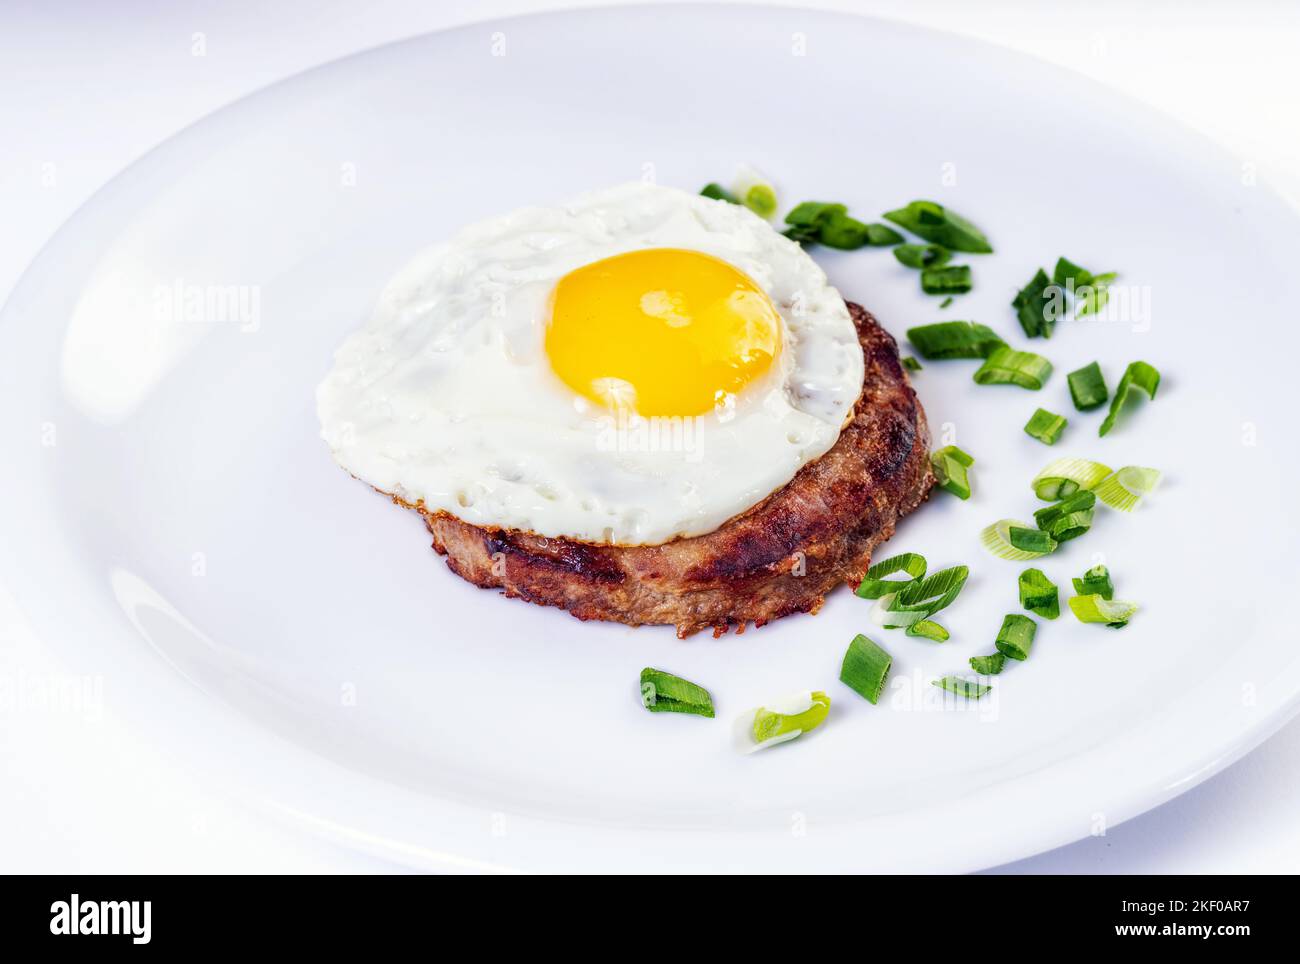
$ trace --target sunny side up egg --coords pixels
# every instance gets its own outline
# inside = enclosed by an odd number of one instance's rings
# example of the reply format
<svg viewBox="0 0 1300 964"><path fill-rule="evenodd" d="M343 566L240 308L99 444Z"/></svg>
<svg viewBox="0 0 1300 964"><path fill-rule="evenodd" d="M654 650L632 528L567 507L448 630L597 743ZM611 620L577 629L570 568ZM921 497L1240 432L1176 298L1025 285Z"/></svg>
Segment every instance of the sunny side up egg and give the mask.
<svg viewBox="0 0 1300 964"><path fill-rule="evenodd" d="M421 254L387 286L368 325L344 341L316 395L323 437L344 469L383 492L473 524L592 542L642 546L711 532L791 480L800 467L828 451L851 415L863 382L863 354L844 301L809 255L746 208L664 187L634 182L583 196L561 207L526 209L466 228L453 240Z"/></svg>

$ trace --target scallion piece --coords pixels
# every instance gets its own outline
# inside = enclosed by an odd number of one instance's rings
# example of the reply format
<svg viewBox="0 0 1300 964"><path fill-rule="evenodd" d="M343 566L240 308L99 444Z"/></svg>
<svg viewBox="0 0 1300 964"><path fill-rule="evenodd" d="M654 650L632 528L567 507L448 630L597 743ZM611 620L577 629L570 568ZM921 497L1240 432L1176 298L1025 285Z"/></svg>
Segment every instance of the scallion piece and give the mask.
<svg viewBox="0 0 1300 964"><path fill-rule="evenodd" d="M923 367L918 359L913 356L902 356L901 362L904 368L910 371L920 371Z"/></svg>
<svg viewBox="0 0 1300 964"><path fill-rule="evenodd" d="M1088 411L1104 405L1109 396L1099 364L1095 362L1068 374L1067 379L1070 393L1075 407L1080 411Z"/></svg>
<svg viewBox="0 0 1300 964"><path fill-rule="evenodd" d="M876 643L864 635L858 634L850 643L842 662L840 680L874 705L878 703L892 664L892 657Z"/></svg>
<svg viewBox="0 0 1300 964"><path fill-rule="evenodd" d="M738 719L736 726L737 741L742 752L752 752L794 739L818 726L827 718L831 700L825 693L820 691L806 691L773 704L749 711Z"/></svg>
<svg viewBox="0 0 1300 964"><path fill-rule="evenodd" d="M945 246L951 250L978 253L991 253L993 249L982 232L968 220L932 201L917 200L902 208L883 214L884 218L898 225L928 241Z"/></svg>
<svg viewBox="0 0 1300 964"><path fill-rule="evenodd" d="M969 661L972 670L981 675L998 675L1004 667L1006 658L1002 653L996 652L988 655L971 657Z"/></svg>
<svg viewBox="0 0 1300 964"><path fill-rule="evenodd" d="M1036 525L1042 530L1050 530L1053 524L1069 514L1091 510L1095 505L1097 497L1093 491L1087 490L1080 490L1070 495L1053 505L1035 511L1034 516Z"/></svg>
<svg viewBox="0 0 1300 964"><path fill-rule="evenodd" d="M1016 547L1011 543L1010 534L1012 529L1029 529L1023 523L1009 519L1003 519L985 528L981 534L981 542L988 551L997 557L1014 561L1026 561L1038 558L1052 551L1032 551Z"/></svg>
<svg viewBox="0 0 1300 964"><path fill-rule="evenodd" d="M955 445L949 445L935 451L930 457L937 484L942 488L964 500L970 497L971 489L967 470L973 465L974 459Z"/></svg>
<svg viewBox="0 0 1300 964"><path fill-rule="evenodd" d="M931 617L952 603L960 593L969 574L967 566L957 566L941 570L923 579L918 579L906 584L896 593L882 597L877 605L882 611L878 617L887 628L910 628ZM930 638L937 638L929 627L923 627L922 631L912 635L926 635Z"/></svg>
<svg viewBox="0 0 1300 964"><path fill-rule="evenodd" d="M708 691L694 683L664 671L647 667L642 670L640 676L640 686L643 705L652 712L672 712L699 715L711 718L715 716L712 700Z"/></svg>
<svg viewBox="0 0 1300 964"><path fill-rule="evenodd" d="M1074 264L1064 257L1060 257L1055 266L1053 277L1054 283L1072 291L1075 287L1091 285L1094 276L1086 269Z"/></svg>
<svg viewBox="0 0 1300 964"><path fill-rule="evenodd" d="M1066 418L1038 407L1024 427L1024 431L1030 436L1048 445L1053 445L1059 438L1068 423Z"/></svg>
<svg viewBox="0 0 1300 964"><path fill-rule="evenodd" d="M871 566L855 591L860 598L877 599L889 593L894 592L911 581L924 577L927 567L926 557L916 553L904 553L884 560ZM892 579L886 578L900 572L906 575L907 579Z"/></svg>
<svg viewBox="0 0 1300 964"><path fill-rule="evenodd" d="M769 219L774 216L777 210L777 196L773 184L753 167L743 166L737 175L732 191L740 200L743 205L764 219Z"/></svg>
<svg viewBox="0 0 1300 964"><path fill-rule="evenodd" d="M977 359L986 358L997 349L1006 346L1001 338L986 326L965 321L949 321L908 328L908 338L924 358L931 360L964 359Z"/></svg>
<svg viewBox="0 0 1300 964"><path fill-rule="evenodd" d="M918 269L938 267L948 263L953 253L941 245L933 244L902 244L894 249L893 253L899 262L908 267Z"/></svg>
<svg viewBox="0 0 1300 964"><path fill-rule="evenodd" d="M955 266L947 266L922 269L920 279L922 289L925 293L945 295L966 293L972 289L971 268L965 265Z"/></svg>
<svg viewBox="0 0 1300 964"><path fill-rule="evenodd" d="M1076 313L1076 317L1082 317L1098 312L1107 304L1109 297L1109 285L1117 276L1116 271L1095 275L1091 278L1091 284L1081 289L1083 293L1079 298L1079 303Z"/></svg>
<svg viewBox="0 0 1300 964"><path fill-rule="evenodd" d="M1136 361L1128 366L1118 385L1107 415L1099 428L1099 436L1105 436L1114 426L1130 394L1132 388L1136 387L1147 394L1149 399L1154 400L1160 381L1160 373L1151 365L1142 361Z"/></svg>
<svg viewBox="0 0 1300 964"><path fill-rule="evenodd" d="M1081 578L1076 578L1072 580L1075 591L1081 596L1100 595L1103 599L1108 601L1112 599L1114 594L1114 588L1107 566L1099 565L1088 569Z"/></svg>
<svg viewBox="0 0 1300 964"><path fill-rule="evenodd" d="M1093 510L1086 510L1067 514L1059 518L1050 524L1046 530L1052 539L1059 544L1086 534L1091 528L1093 521Z"/></svg>
<svg viewBox="0 0 1300 964"><path fill-rule="evenodd" d="M867 245L872 246L891 246L901 244L905 239L903 235L885 225L870 222L867 226Z"/></svg>
<svg viewBox="0 0 1300 964"><path fill-rule="evenodd" d="M1014 549L1039 555L1049 554L1056 549L1056 542L1048 532L1037 528L1022 527L1015 524L1008 526L1007 539Z"/></svg>
<svg viewBox="0 0 1300 964"><path fill-rule="evenodd" d="M979 385L1012 384L1031 390L1040 390L1052 371L1052 365L1047 359L1034 353L1017 351L1004 344L991 353L974 375L974 381Z"/></svg>
<svg viewBox="0 0 1300 964"><path fill-rule="evenodd" d="M1122 628L1138 610L1137 603L1109 600L1098 594L1072 596L1068 601L1070 608L1080 621L1086 623L1102 623L1115 628Z"/></svg>
<svg viewBox="0 0 1300 964"><path fill-rule="evenodd" d="M941 309L945 309L950 306L953 302L954 299L951 295L944 298L940 303L939 308Z"/></svg>
<svg viewBox="0 0 1300 964"><path fill-rule="evenodd" d="M1134 510L1145 496L1150 494L1158 486L1163 474L1157 469L1134 466L1125 466L1103 479L1095 488L1097 498L1109 507L1122 511L1129 512Z"/></svg>
<svg viewBox="0 0 1300 964"><path fill-rule="evenodd" d="M1006 657L1022 661L1027 659L1031 651L1036 631L1036 623L1028 617L1018 614L1007 614L995 640L996 650Z"/></svg>
<svg viewBox="0 0 1300 964"><path fill-rule="evenodd" d="M1060 612L1058 587L1048 579L1041 569L1029 568L1021 573L1018 582L1019 598L1023 608L1047 619L1057 619Z"/></svg>
<svg viewBox="0 0 1300 964"><path fill-rule="evenodd" d="M785 236L801 243L815 242L819 240L822 226L831 218L848 214L845 205L829 202L812 201L799 203L787 214L784 220L791 227L784 232Z"/></svg>
<svg viewBox="0 0 1300 964"><path fill-rule="evenodd" d="M1055 460L1038 473L1030 483L1038 499L1051 501L1072 495L1080 490L1093 488L1113 472L1109 467L1099 463L1077 458L1064 458Z"/></svg>
<svg viewBox="0 0 1300 964"><path fill-rule="evenodd" d="M1050 338L1061 309L1059 294L1044 271L1040 268L1031 279L1017 294L1011 303L1016 312L1016 316L1026 336L1030 338L1039 337Z"/></svg>
<svg viewBox="0 0 1300 964"><path fill-rule="evenodd" d="M701 195L712 199L724 201L735 204L740 204L740 199L717 183L708 183L700 192Z"/></svg>
<svg viewBox="0 0 1300 964"><path fill-rule="evenodd" d="M978 683L955 676L950 676L933 681L933 685L956 695L971 699L978 699L992 690L992 686Z"/></svg>
<svg viewBox="0 0 1300 964"><path fill-rule="evenodd" d="M843 212L833 211L826 216L819 226L818 241L830 247L843 250L855 250L868 244L868 225L855 219Z"/></svg>
<svg viewBox="0 0 1300 964"><path fill-rule="evenodd" d="M938 642L945 642L951 637L948 630L938 623L928 619L924 619L916 622L906 628L905 632L907 636L926 638Z"/></svg>

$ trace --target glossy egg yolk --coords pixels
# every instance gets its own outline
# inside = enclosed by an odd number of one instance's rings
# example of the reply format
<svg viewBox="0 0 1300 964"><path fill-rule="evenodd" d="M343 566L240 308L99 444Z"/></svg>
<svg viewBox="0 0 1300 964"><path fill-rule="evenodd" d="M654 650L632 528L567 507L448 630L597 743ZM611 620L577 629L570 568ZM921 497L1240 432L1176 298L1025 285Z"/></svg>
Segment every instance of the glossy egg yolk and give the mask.
<svg viewBox="0 0 1300 964"><path fill-rule="evenodd" d="M690 250L663 248L628 252L580 267L561 278L553 293L544 346L554 371L572 390L610 409L634 411L643 416L690 416L710 412L767 372L780 349L781 320L769 297L746 274L718 258Z"/></svg>

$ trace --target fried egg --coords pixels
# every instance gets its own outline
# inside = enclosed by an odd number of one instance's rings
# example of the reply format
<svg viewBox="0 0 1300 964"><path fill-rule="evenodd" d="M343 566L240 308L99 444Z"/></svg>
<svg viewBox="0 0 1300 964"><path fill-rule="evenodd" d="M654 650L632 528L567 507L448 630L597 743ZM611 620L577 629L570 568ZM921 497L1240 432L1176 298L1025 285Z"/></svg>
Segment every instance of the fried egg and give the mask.
<svg viewBox="0 0 1300 964"><path fill-rule="evenodd" d="M344 341L316 395L322 434L337 461L354 476L411 504L447 512L473 525L617 545L646 545L707 533L761 501L834 445L861 391L864 359L844 300L803 249L746 208L657 185L632 183L588 194L555 208L528 208L466 228L452 240L419 254L385 289L367 325Z"/></svg>

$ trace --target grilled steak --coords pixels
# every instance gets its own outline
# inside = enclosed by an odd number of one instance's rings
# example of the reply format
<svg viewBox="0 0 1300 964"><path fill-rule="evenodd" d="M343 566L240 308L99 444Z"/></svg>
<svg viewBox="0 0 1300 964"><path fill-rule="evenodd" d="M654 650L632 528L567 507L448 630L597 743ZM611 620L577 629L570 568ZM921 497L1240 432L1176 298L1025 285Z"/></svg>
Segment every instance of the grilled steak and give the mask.
<svg viewBox="0 0 1300 964"><path fill-rule="evenodd" d="M874 548L893 534L897 520L926 499L934 481L929 462L929 439L925 416L901 364L894 339L859 305L848 303L865 357L864 386L852 417L832 449L803 467L788 484L711 533L654 546L618 546L583 543L519 531L474 527L444 512L420 511L433 537L433 547L457 575L483 588L503 588L507 596L563 608L580 619L602 619L634 625L671 624L682 638L706 628L721 636L730 626L761 625L787 614L818 611L826 593L842 582L857 583L867 570Z"/></svg>

